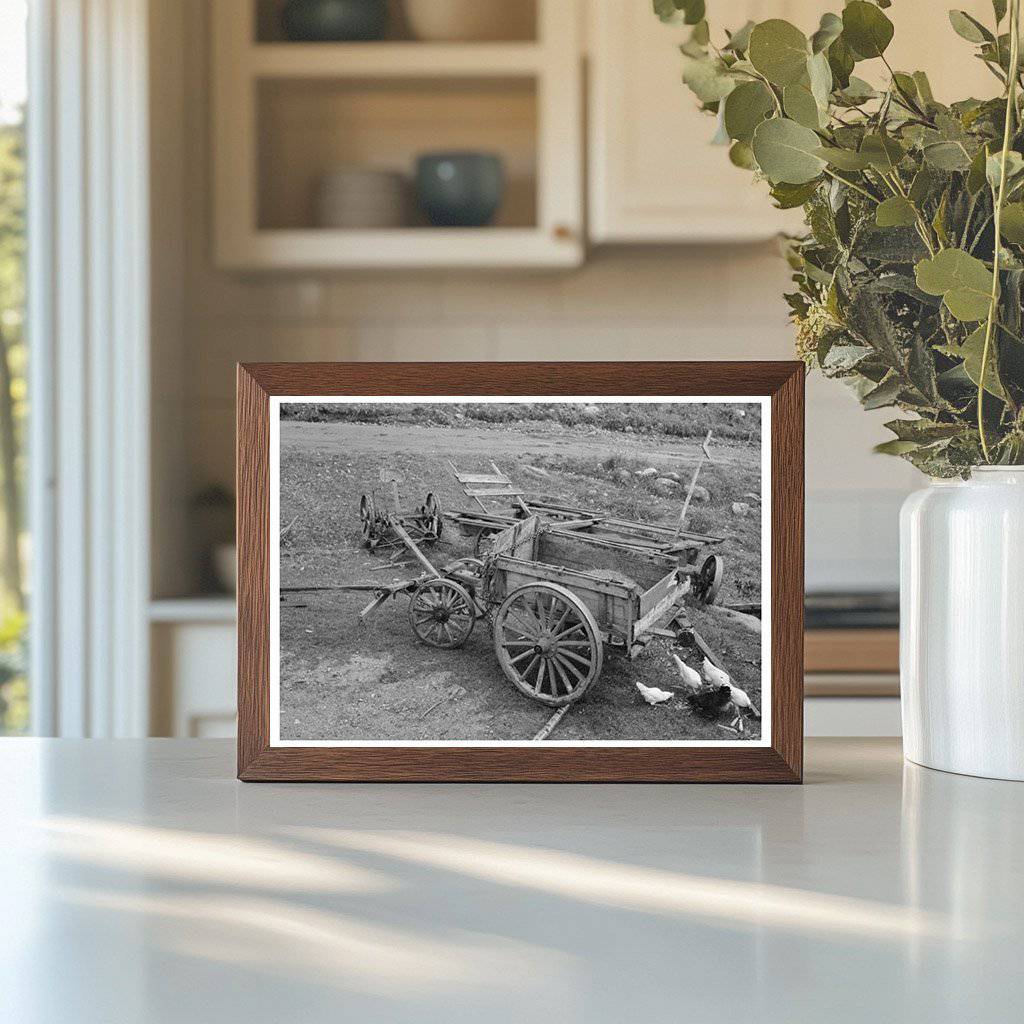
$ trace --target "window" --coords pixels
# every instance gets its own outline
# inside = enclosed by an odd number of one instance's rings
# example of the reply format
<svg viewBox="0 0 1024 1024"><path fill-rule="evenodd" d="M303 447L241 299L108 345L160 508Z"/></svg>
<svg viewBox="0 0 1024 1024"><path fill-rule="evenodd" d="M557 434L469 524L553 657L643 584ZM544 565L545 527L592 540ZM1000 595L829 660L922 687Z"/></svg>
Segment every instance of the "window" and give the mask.
<svg viewBox="0 0 1024 1024"><path fill-rule="evenodd" d="M27 4L22 0L0 0L0 734L20 734L29 728L29 695L26 652L27 640L26 559L29 555L25 516L25 470L24 445L27 411L25 321L25 254L26 248L25 189L26 35Z"/></svg>

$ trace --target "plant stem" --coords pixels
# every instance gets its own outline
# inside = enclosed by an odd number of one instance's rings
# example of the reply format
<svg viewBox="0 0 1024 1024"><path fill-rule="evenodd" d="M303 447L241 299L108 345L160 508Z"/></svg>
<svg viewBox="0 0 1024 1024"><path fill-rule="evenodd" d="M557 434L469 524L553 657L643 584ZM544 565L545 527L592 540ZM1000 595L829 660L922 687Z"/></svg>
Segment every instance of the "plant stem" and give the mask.
<svg viewBox="0 0 1024 1024"><path fill-rule="evenodd" d="M1001 245L1001 218L1006 189L1007 164L1016 109L1016 92L1018 81L1020 0L1011 0L1009 15L1010 53L1010 72L1008 76L1005 118L998 189L995 199L994 216L994 244L992 288L979 374L978 393L978 423L980 440L985 461L991 465L992 460L984 423L984 406L985 384L993 332L998 310Z"/></svg>
<svg viewBox="0 0 1024 1024"><path fill-rule="evenodd" d="M877 205L879 201L878 197L872 194L862 187L853 182L839 176L835 174L826 167L823 169L823 173L837 181L853 189L863 195Z"/></svg>

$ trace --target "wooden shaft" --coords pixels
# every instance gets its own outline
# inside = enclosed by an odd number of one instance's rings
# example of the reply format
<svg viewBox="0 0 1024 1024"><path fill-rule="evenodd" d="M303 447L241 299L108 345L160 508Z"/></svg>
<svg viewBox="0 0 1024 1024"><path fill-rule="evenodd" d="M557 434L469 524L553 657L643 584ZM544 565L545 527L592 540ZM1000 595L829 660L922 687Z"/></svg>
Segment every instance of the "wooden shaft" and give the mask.
<svg viewBox="0 0 1024 1024"><path fill-rule="evenodd" d="M674 535L673 540L678 539L683 527L697 482L701 470L705 460L708 456L707 447L710 442L713 432L709 430L702 448L702 457L694 471Z"/></svg>
<svg viewBox="0 0 1024 1024"><path fill-rule="evenodd" d="M415 542L409 535L401 524L396 518L392 517L390 524L396 534L410 551L423 565L432 578L440 578L441 574L423 554L419 549Z"/></svg>

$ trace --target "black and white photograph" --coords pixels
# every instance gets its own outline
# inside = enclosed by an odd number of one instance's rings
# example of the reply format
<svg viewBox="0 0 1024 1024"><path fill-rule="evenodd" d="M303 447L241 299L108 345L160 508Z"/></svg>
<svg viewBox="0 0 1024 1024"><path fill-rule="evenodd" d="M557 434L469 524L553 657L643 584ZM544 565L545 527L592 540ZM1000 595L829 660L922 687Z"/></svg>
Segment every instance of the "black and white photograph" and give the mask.
<svg viewBox="0 0 1024 1024"><path fill-rule="evenodd" d="M271 728L275 745L681 744L697 745L764 744L769 738L768 592L766 404L762 399L572 400L356 399L275 399L271 409L271 541Z"/></svg>

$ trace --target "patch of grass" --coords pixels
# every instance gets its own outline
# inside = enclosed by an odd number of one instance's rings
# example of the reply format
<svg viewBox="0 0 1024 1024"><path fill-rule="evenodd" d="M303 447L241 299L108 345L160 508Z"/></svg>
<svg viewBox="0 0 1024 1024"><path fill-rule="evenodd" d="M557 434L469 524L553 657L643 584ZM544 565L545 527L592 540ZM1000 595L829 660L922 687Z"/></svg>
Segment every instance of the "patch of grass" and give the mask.
<svg viewBox="0 0 1024 1024"><path fill-rule="evenodd" d="M745 441L759 436L761 421L759 406L748 404L606 403L563 403L522 404L500 403L402 403L294 403L281 405L282 419L315 422L403 423L453 426L471 422L498 425L529 422L553 422L567 428L593 428L627 433L658 434L674 437L704 437L710 429L718 439Z"/></svg>

